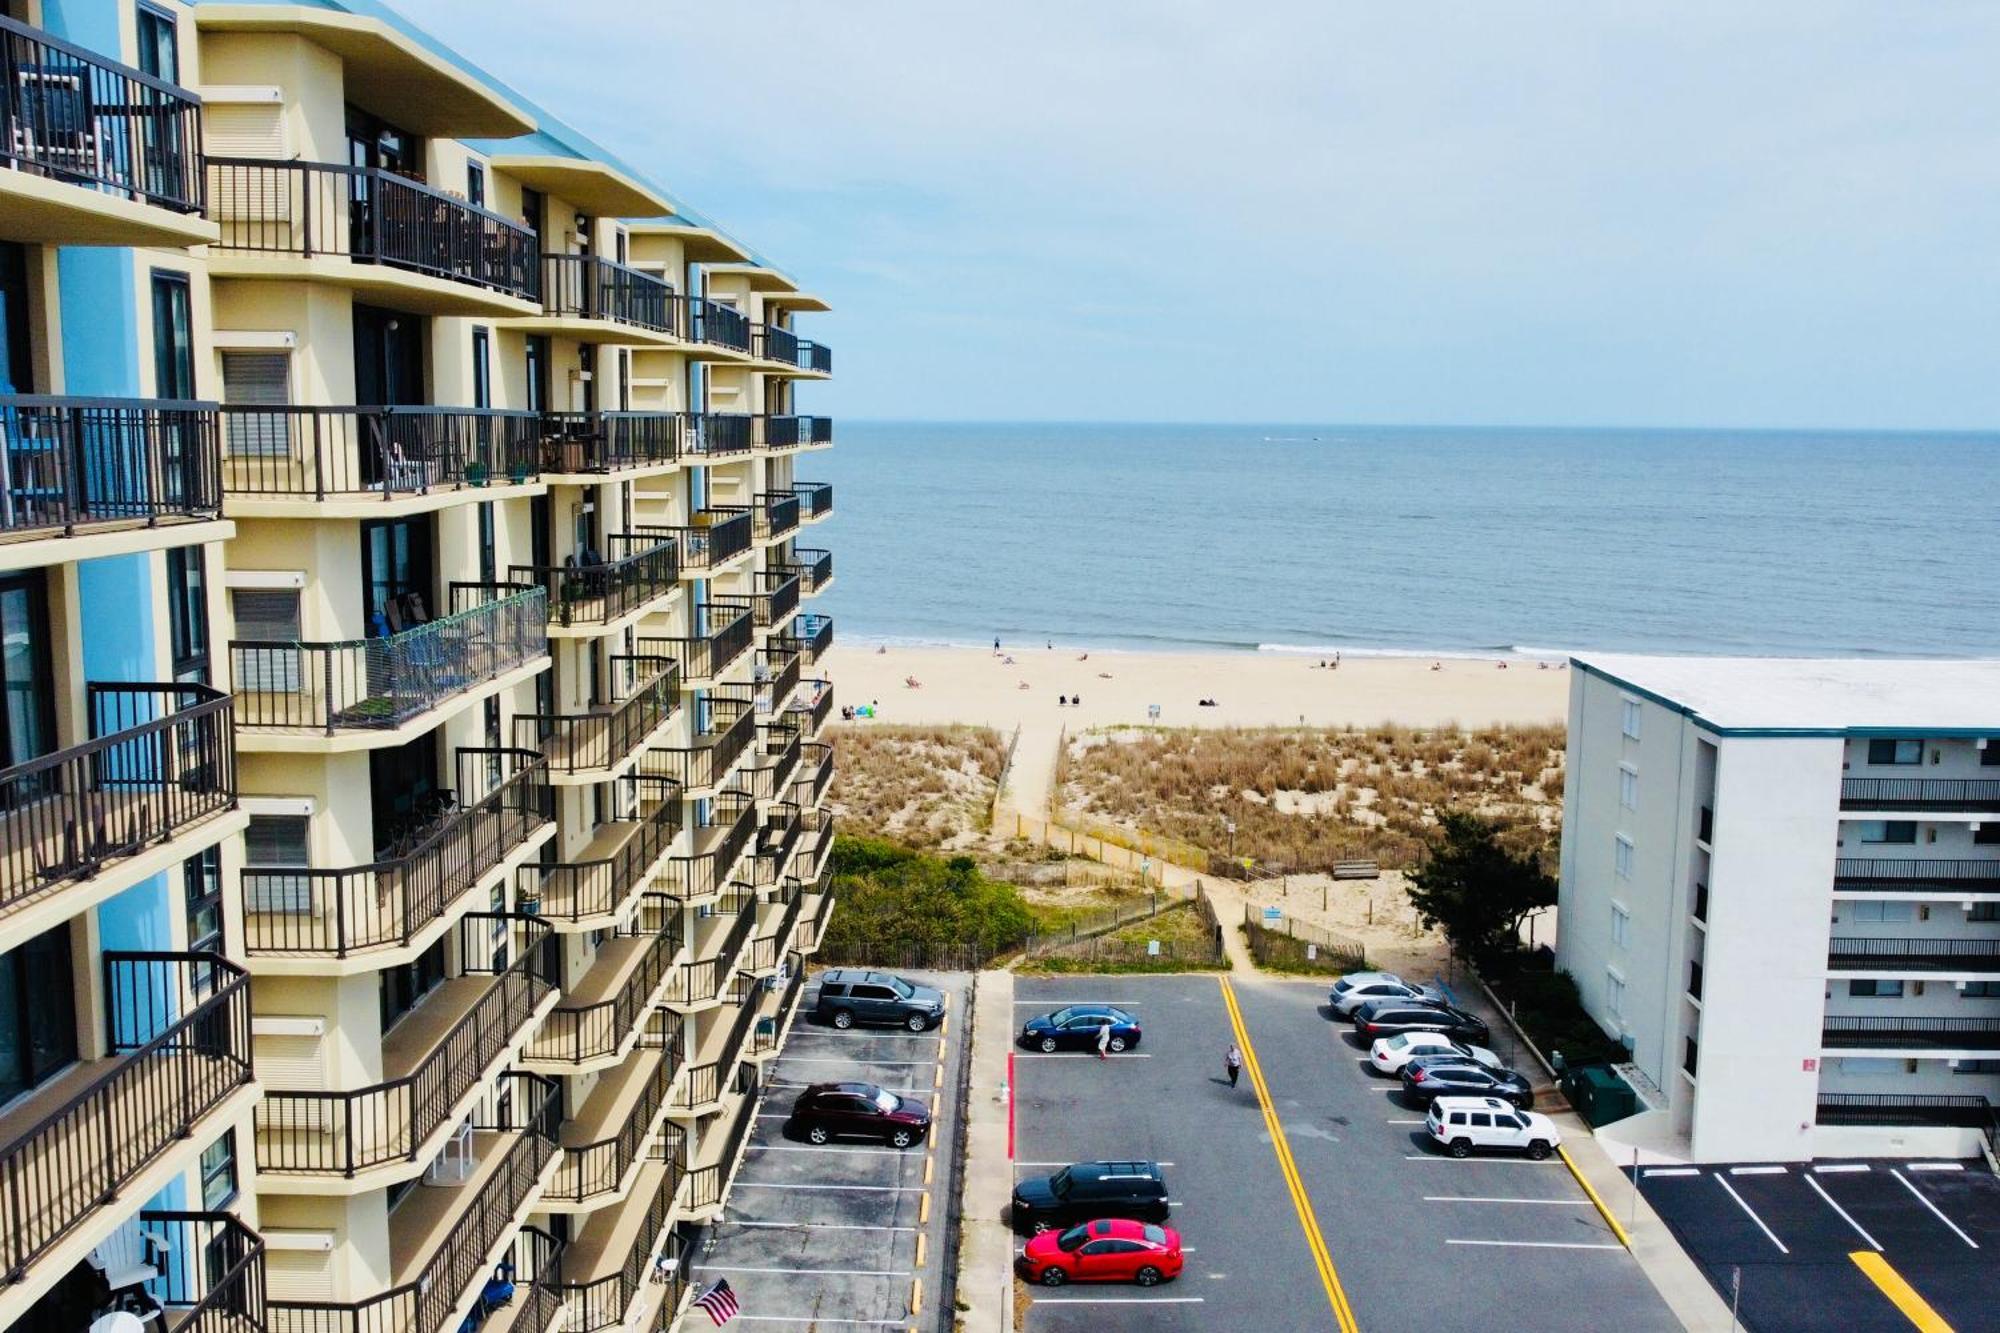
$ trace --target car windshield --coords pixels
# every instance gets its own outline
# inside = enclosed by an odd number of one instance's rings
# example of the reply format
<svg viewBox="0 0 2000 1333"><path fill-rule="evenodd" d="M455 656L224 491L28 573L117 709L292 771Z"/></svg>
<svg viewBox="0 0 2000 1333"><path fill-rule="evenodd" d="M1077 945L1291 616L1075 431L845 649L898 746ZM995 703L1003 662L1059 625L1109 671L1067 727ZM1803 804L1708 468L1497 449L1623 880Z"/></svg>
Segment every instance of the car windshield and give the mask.
<svg viewBox="0 0 2000 1333"><path fill-rule="evenodd" d="M1063 1233L1058 1240L1058 1247L1065 1252L1071 1252L1077 1249L1089 1239L1088 1230L1088 1224L1080 1224Z"/></svg>
<svg viewBox="0 0 2000 1333"><path fill-rule="evenodd" d="M880 1113L887 1114L895 1110L900 1104L900 1100L896 1095L885 1090L878 1089L871 1100Z"/></svg>
<svg viewBox="0 0 2000 1333"><path fill-rule="evenodd" d="M1069 1195L1072 1183L1070 1169L1064 1168L1050 1177L1050 1186L1053 1193L1060 1198L1065 1198Z"/></svg>
<svg viewBox="0 0 2000 1333"><path fill-rule="evenodd" d="M901 999L908 1000L916 993L913 986L899 978L891 977L888 984Z"/></svg>

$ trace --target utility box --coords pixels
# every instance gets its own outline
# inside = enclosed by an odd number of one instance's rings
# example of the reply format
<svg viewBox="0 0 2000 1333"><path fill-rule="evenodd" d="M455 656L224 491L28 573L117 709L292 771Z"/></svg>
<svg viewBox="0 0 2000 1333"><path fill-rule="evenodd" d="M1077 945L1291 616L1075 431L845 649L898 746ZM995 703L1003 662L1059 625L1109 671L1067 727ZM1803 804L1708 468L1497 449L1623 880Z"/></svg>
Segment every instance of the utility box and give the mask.
<svg viewBox="0 0 2000 1333"><path fill-rule="evenodd" d="M1638 1099L1634 1090L1611 1068L1599 1065L1568 1068L1563 1077L1561 1087L1570 1104L1589 1125L1599 1127L1633 1115L1638 1109Z"/></svg>

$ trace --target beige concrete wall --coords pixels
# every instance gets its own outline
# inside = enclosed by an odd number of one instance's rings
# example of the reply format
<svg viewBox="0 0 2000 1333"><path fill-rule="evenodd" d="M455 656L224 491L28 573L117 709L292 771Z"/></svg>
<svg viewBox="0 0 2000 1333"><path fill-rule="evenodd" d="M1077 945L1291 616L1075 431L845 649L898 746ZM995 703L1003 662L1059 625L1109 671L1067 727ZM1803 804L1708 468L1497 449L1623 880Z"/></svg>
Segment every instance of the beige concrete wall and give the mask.
<svg viewBox="0 0 2000 1333"><path fill-rule="evenodd" d="M284 102L286 147L292 156L305 161L339 163L347 161L344 71L340 58L303 36L280 33L209 33L199 39L202 82L211 85L278 87Z"/></svg>

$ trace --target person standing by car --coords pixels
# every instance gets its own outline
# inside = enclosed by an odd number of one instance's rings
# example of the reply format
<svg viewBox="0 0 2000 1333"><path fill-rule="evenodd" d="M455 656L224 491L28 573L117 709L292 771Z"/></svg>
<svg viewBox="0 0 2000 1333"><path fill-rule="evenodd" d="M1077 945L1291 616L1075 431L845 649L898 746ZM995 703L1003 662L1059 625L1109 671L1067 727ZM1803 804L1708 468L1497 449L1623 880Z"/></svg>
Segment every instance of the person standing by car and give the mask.
<svg viewBox="0 0 2000 1333"><path fill-rule="evenodd" d="M1111 1025L1108 1019L1100 1025L1097 1040L1097 1051L1100 1059L1106 1059L1112 1031Z"/></svg>
<svg viewBox="0 0 2000 1333"><path fill-rule="evenodd" d="M1240 1048L1232 1042L1227 1051L1225 1057L1225 1066L1229 1084L1232 1089L1237 1088L1242 1060L1242 1054Z"/></svg>

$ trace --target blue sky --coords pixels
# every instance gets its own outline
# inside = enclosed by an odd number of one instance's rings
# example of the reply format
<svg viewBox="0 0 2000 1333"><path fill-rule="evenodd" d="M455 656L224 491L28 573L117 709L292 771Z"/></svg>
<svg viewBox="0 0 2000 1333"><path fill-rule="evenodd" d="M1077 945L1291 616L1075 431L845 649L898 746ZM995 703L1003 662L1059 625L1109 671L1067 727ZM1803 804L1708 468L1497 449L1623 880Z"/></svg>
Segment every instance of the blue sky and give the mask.
<svg viewBox="0 0 2000 1333"><path fill-rule="evenodd" d="M1928 3L1362 4L1339 0L1021 0L979 5L938 0L563 0L397 0L405 12L758 246L837 308L799 323L835 348L838 382L803 390L802 406L848 418L1168 420L1991 428L2000 420L2000 5Z"/></svg>

